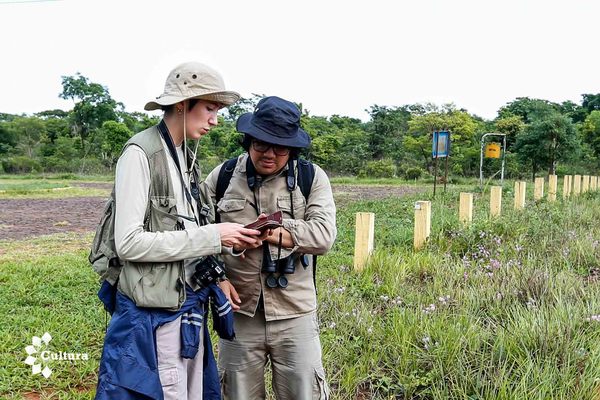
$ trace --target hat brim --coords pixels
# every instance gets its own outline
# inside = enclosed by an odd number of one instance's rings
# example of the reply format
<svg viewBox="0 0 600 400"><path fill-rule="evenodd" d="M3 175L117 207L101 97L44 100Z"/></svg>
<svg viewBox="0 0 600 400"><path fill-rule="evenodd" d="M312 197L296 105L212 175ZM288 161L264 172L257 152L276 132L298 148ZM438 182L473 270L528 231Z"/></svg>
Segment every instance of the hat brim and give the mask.
<svg viewBox="0 0 600 400"><path fill-rule="evenodd" d="M240 96L237 92L229 91L220 91L218 92L213 92L191 97L173 96L162 96L153 101L148 102L143 108L147 111L161 109L166 106L172 105L188 99L201 99L220 103L226 106L230 106L239 100Z"/></svg>
<svg viewBox="0 0 600 400"><path fill-rule="evenodd" d="M289 147L300 148L307 148L311 142L310 136L303 129L299 128L295 137L289 138L280 137L275 134L261 128L253 123L253 113L249 112L241 115L238 119L236 125L237 131L249 135L258 140L271 144Z"/></svg>

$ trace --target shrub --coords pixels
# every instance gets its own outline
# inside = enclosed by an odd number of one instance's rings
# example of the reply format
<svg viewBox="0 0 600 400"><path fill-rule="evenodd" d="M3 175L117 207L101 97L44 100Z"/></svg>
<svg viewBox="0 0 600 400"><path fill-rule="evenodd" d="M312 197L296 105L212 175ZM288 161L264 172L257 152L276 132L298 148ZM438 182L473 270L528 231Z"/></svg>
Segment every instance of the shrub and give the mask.
<svg viewBox="0 0 600 400"><path fill-rule="evenodd" d="M359 177L382 178L391 178L395 176L395 165L391 159L380 159L382 160L369 161L364 168L359 171Z"/></svg>
<svg viewBox="0 0 600 400"><path fill-rule="evenodd" d="M28 173L37 172L41 171L41 166L38 161L25 156L15 156L2 160L2 169L7 173Z"/></svg>
<svg viewBox="0 0 600 400"><path fill-rule="evenodd" d="M421 168L417 167L411 167L413 168L408 168L405 173L405 178L408 180L414 180L418 179L423 175L425 171Z"/></svg>

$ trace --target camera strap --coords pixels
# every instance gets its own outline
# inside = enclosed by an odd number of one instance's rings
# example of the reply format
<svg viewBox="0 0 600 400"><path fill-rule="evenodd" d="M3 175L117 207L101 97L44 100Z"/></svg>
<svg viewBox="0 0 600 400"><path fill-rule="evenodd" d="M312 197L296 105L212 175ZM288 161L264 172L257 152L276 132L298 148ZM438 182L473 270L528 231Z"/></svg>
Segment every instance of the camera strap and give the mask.
<svg viewBox="0 0 600 400"><path fill-rule="evenodd" d="M186 199L194 215L193 219L190 217L179 215L181 217L188 220L193 221L198 225L201 225L196 216L192 199L192 195L196 201L197 205L201 205L197 183L197 176L194 175L195 179L191 183L191 193L184 181L179 159L173 141L164 119L159 122L158 128L161 135L166 144L170 154L176 166L182 187L183 187ZM186 164L187 160L185 160Z"/></svg>

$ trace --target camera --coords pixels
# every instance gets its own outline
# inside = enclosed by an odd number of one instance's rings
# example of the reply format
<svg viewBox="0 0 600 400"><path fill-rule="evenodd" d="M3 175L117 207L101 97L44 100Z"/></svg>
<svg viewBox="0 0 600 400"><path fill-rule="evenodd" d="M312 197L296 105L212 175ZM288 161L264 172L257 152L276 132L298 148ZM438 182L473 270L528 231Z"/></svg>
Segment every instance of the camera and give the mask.
<svg viewBox="0 0 600 400"><path fill-rule="evenodd" d="M220 280L225 277L225 272L223 263L213 256L209 256L198 259L195 263L195 271L191 278L194 283L201 287L205 287Z"/></svg>

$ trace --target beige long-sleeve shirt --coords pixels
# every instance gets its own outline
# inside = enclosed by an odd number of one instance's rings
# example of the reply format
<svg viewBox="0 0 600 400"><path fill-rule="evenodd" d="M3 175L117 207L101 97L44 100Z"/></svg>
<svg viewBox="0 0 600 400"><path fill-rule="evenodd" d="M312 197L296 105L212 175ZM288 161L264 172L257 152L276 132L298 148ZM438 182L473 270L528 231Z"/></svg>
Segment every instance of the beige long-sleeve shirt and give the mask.
<svg viewBox="0 0 600 400"><path fill-rule="evenodd" d="M254 193L248 187L246 175L246 164L248 155L244 154L239 158L228 187L217 206L222 222L234 222L246 224L255 220L259 213L270 214L282 210L284 219L283 225L291 234L295 244L294 249L282 249L281 258L286 257L292 252L307 254L324 254L330 249L336 239L336 211L329 179L323 170L315 164L315 175L309 198L305 199L299 187L295 188L291 195L287 188L287 166L277 174L265 177ZM313 282L312 259L310 267L304 269L298 261L294 274L286 275L290 283L287 288L268 288L265 283L267 274L261 273L263 248L246 251L244 259L234 257L227 255L223 257L226 265L227 276L236 289L242 302L239 312L254 317L262 291L264 302L266 320L274 320L292 318L310 313L316 309L316 297ZM204 183L214 203L220 165L209 174ZM277 246L269 245L272 259L277 259L278 253Z"/></svg>

